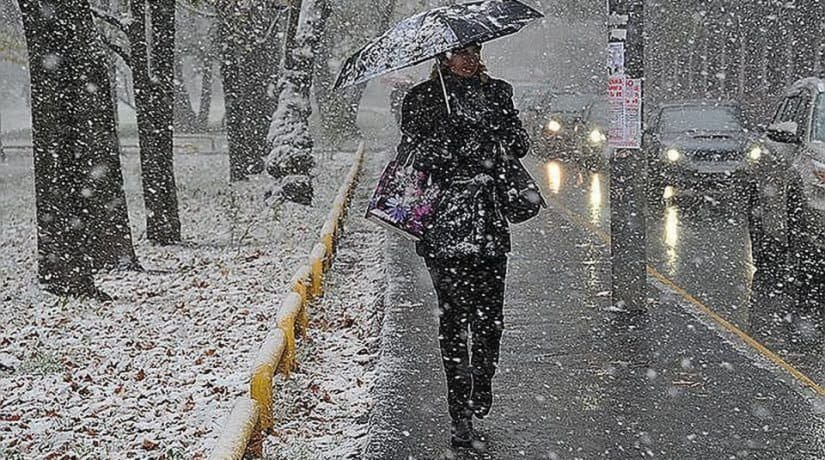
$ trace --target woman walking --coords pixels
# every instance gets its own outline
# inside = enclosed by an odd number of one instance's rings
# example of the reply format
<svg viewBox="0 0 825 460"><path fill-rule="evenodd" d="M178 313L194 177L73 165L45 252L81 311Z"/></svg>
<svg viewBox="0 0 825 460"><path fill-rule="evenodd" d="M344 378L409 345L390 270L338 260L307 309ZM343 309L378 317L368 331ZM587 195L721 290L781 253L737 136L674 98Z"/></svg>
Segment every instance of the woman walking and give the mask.
<svg viewBox="0 0 825 460"><path fill-rule="evenodd" d="M493 400L492 380L496 370L502 333L505 278L510 241L508 222L502 214L501 175L505 155L520 158L527 154L530 142L512 102L512 87L506 82L488 77L480 58L481 45L471 45L440 56L430 79L412 88L403 101L401 128L403 139L398 149L411 149L415 168L427 172L441 191L434 215L422 239L416 246L417 253L424 258L432 278L439 304L439 340L447 382L449 412L452 419L451 442L454 447L471 447L478 438L472 427L472 417L482 418L489 413Z"/></svg>

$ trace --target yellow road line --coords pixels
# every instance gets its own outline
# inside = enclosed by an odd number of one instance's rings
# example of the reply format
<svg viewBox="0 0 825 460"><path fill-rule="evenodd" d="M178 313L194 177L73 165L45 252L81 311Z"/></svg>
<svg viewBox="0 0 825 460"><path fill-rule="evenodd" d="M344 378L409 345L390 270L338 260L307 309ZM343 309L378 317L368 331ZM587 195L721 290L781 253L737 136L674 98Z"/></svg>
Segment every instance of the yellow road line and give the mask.
<svg viewBox="0 0 825 460"><path fill-rule="evenodd" d="M774 352L718 314L683 288L662 274L652 265L647 265L647 272L667 287L689 302L720 326L737 337L765 358L784 370L801 383L814 391L821 396L825 396L825 387L818 384L802 372L797 369ZM585 228L595 234L607 244L610 244L610 235L600 228L567 207L556 196L551 196L549 200L555 209L564 213L574 223Z"/></svg>

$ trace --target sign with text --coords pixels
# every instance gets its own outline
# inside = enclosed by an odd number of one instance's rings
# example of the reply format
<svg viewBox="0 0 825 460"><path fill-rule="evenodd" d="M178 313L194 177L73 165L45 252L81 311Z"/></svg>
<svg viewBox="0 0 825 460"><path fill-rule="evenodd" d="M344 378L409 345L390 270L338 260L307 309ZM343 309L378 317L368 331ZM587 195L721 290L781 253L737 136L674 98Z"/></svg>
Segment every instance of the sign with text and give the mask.
<svg viewBox="0 0 825 460"><path fill-rule="evenodd" d="M610 128L608 138L609 146L621 149L640 149L642 140L642 80L628 78L623 74L614 74L609 77L608 88L608 97Z"/></svg>
<svg viewBox="0 0 825 460"><path fill-rule="evenodd" d="M625 48L623 42L613 42L608 45L608 64L609 72L611 75L624 73L625 65Z"/></svg>

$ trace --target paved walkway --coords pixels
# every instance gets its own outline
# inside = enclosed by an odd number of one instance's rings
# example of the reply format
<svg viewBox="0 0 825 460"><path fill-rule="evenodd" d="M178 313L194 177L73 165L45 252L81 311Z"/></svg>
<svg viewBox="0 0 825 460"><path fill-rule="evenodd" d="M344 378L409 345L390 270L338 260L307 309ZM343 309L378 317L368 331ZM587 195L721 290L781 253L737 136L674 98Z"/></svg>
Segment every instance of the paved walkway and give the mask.
<svg viewBox="0 0 825 460"><path fill-rule="evenodd" d="M514 229L514 250L510 265L501 367L494 383L495 401L491 416L475 425L490 440L486 452L452 451L449 447L449 422L445 399L445 384L438 351L435 299L427 272L409 243L393 239L390 244L390 278L381 364L383 374L371 423L371 438L365 457L375 459L483 458L488 459L658 458L699 459L734 458L825 458L823 401L737 340L720 331L676 295L659 286L650 290L655 300L646 319L627 320L609 312L609 248L558 208L545 211L541 217Z"/></svg>

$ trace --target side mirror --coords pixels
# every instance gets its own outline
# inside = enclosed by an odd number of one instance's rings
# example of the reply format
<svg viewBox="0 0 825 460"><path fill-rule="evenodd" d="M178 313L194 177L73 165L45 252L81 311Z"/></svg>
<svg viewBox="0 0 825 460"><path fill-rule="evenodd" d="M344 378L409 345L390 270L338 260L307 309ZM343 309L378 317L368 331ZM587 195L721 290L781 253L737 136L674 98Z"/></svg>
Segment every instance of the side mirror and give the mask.
<svg viewBox="0 0 825 460"><path fill-rule="evenodd" d="M798 126L797 122L787 121L770 125L767 129L767 137L775 142L793 144L801 144L801 138L798 133Z"/></svg>

